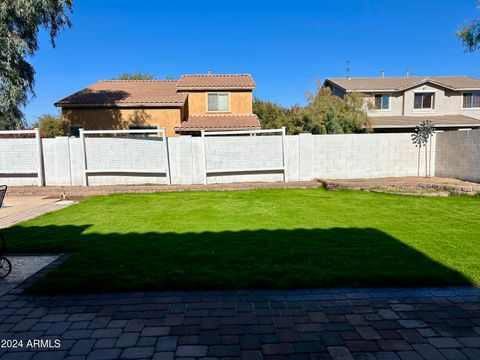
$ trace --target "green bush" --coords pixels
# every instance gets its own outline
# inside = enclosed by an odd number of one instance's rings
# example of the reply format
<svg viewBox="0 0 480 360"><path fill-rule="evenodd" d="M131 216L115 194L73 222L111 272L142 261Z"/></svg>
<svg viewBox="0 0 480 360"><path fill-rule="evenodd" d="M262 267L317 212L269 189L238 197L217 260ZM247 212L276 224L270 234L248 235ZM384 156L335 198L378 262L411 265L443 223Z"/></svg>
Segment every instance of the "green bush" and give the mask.
<svg viewBox="0 0 480 360"><path fill-rule="evenodd" d="M58 136L66 136L66 128L65 124L60 115L47 114L43 114L36 119L38 119L36 123L34 123L33 127L38 127L40 130L41 136L45 138L52 138Z"/></svg>

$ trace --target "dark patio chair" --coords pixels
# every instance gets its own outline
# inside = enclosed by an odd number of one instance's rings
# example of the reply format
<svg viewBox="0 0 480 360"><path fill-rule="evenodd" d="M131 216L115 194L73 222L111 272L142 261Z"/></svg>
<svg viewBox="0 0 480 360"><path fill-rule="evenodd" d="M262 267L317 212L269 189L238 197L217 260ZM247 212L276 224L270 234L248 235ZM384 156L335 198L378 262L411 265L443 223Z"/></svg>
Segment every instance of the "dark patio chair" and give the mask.
<svg viewBox="0 0 480 360"><path fill-rule="evenodd" d="M0 279L4 278L9 275L12 269L12 267L11 263L7 258L3 256L6 250L6 242L5 238L1 233L0 236Z"/></svg>
<svg viewBox="0 0 480 360"><path fill-rule="evenodd" d="M5 197L7 190L7 185L0 185L0 208L2 207L3 203L3 201Z"/></svg>

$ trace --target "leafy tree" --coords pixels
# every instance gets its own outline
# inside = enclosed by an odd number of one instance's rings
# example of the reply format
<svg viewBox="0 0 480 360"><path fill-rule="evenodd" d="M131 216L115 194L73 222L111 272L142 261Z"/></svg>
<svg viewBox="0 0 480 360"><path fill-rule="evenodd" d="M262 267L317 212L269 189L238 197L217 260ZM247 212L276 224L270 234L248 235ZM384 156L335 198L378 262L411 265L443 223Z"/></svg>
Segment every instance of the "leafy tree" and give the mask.
<svg viewBox="0 0 480 360"><path fill-rule="evenodd" d="M45 28L49 33L52 46L55 47L55 39L58 34L65 26L70 27L71 23L67 15L73 8L73 0L1 0L0 6L0 129L16 129L25 126L25 120L21 109L27 104L30 94L34 97L34 69L27 59L35 54L39 47L38 34L40 28Z"/></svg>
<svg viewBox="0 0 480 360"><path fill-rule="evenodd" d="M139 72L135 73L123 73L117 78L115 79L120 80L154 80L155 78L154 76L148 73L144 73Z"/></svg>
<svg viewBox="0 0 480 360"><path fill-rule="evenodd" d="M457 32L457 36L459 37L462 42L464 46L468 51L472 52L476 51L480 49L480 19L475 19L477 20L472 21L469 25ZM480 9L480 0L478 3Z"/></svg>
<svg viewBox="0 0 480 360"><path fill-rule="evenodd" d="M288 134L297 134L303 132L307 132L315 134L323 134L354 133L368 131L370 127L370 122L365 110L364 99L364 95L357 93L348 94L343 98L332 95L329 88L320 88L317 94L310 94L309 97L310 102L303 108L298 105L287 108L272 102L254 99L253 106L253 112L259 117L263 129L279 128L285 126Z"/></svg>
<svg viewBox="0 0 480 360"><path fill-rule="evenodd" d="M262 129L276 129L285 126L287 134L297 134L304 131L303 120L303 110L299 105L295 105L289 108L284 107L276 103L255 98L253 102L253 111L260 119Z"/></svg>
<svg viewBox="0 0 480 360"><path fill-rule="evenodd" d="M33 125L34 128L37 127L40 129L41 136L44 137L50 138L58 136L64 136L66 133L66 125L60 115L48 114L43 114L37 118L37 123L36 121Z"/></svg>
<svg viewBox="0 0 480 360"><path fill-rule="evenodd" d="M353 133L364 132L370 128L370 122L365 110L364 97L361 93L349 93L343 98L331 94L330 88L320 88L316 95L309 94L310 103L304 109L304 130L316 134L321 134L326 133L330 134Z"/></svg>

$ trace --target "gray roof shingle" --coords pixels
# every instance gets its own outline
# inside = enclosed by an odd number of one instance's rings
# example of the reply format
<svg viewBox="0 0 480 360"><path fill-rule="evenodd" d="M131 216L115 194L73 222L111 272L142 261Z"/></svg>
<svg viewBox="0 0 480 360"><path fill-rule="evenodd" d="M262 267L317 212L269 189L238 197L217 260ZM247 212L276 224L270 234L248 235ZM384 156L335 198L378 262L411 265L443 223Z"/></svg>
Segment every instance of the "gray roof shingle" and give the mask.
<svg viewBox="0 0 480 360"><path fill-rule="evenodd" d="M370 119L373 128L382 128L405 127L409 127L413 128L423 121L429 120L435 125L439 127L474 126L480 126L480 120L462 115L439 115L435 116L371 116Z"/></svg>
<svg viewBox="0 0 480 360"><path fill-rule="evenodd" d="M330 82L339 86L347 91L356 91L360 92L377 91L401 91L426 82L430 82L454 90L469 90L480 89L480 79L466 76L417 76L413 77L388 77L340 78L330 78L326 79L326 82Z"/></svg>

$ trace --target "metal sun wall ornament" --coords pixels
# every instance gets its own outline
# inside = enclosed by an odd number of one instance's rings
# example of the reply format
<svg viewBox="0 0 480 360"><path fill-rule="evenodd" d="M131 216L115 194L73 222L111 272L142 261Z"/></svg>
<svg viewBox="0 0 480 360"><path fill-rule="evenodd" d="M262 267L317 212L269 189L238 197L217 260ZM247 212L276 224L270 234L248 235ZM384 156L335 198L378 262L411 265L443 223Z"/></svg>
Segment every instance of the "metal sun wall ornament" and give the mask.
<svg viewBox="0 0 480 360"><path fill-rule="evenodd" d="M417 126L415 128L414 133L411 134L412 142L415 146L419 148L418 159L418 168L417 175L420 176L420 158L421 148L424 147L425 149L425 176L428 177L430 176L430 170L428 158L427 145L434 133L435 129L434 125L428 120L422 122ZM431 151L431 145L430 148Z"/></svg>

